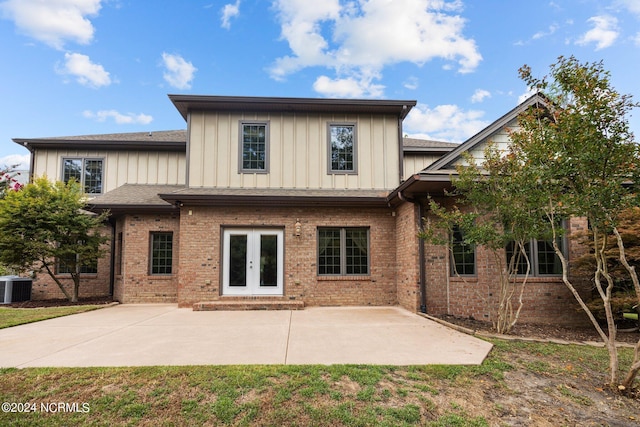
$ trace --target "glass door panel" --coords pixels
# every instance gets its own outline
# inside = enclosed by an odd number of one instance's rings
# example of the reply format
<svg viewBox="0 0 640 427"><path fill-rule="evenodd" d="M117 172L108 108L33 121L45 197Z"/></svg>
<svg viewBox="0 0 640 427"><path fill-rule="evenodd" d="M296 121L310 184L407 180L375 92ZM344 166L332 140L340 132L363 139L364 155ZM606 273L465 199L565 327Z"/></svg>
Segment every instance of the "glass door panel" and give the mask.
<svg viewBox="0 0 640 427"><path fill-rule="evenodd" d="M229 265L228 269L229 273L229 286L235 286L233 287L241 286L243 287L247 285L246 281L247 265L247 235L234 235L229 235Z"/></svg>

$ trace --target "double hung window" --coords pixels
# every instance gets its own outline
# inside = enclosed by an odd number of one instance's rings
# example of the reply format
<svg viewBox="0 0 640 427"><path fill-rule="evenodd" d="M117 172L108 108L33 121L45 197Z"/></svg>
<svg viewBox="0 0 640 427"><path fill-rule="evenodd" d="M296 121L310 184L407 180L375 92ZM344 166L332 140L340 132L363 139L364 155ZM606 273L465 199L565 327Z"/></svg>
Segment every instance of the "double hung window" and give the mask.
<svg viewBox="0 0 640 427"><path fill-rule="evenodd" d="M332 227L318 228L318 275L369 275L369 229L362 227L342 228Z"/></svg>
<svg viewBox="0 0 640 427"><path fill-rule="evenodd" d="M452 230L451 241L451 256L452 260L451 265L451 275L473 275L476 273L475 268L476 261L475 256L475 245L465 242L464 236L461 229L457 226Z"/></svg>
<svg viewBox="0 0 640 427"><path fill-rule="evenodd" d="M264 173L268 172L269 160L269 122L248 122L244 121L240 123L240 137L239 168L240 172L251 173Z"/></svg>
<svg viewBox="0 0 640 427"><path fill-rule="evenodd" d="M351 123L330 123L328 127L329 145L329 152L328 171L331 173L357 173L357 152L356 125Z"/></svg>
<svg viewBox="0 0 640 427"><path fill-rule="evenodd" d="M85 193L90 194L98 194L102 193L103 189L102 185L103 181L103 160L92 158L64 158L63 162L62 181L66 183L71 179L75 179L82 187Z"/></svg>
<svg viewBox="0 0 640 427"><path fill-rule="evenodd" d="M173 232L151 232L150 255L150 275L168 275L172 274L173 253Z"/></svg>

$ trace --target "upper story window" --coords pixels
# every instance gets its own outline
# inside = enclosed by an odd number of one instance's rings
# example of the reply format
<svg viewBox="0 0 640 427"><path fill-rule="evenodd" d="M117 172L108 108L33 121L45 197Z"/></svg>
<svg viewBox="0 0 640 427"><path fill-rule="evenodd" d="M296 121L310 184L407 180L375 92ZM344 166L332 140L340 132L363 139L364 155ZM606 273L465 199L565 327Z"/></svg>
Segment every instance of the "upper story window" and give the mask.
<svg viewBox="0 0 640 427"><path fill-rule="evenodd" d="M63 163L62 180L66 183L73 178L80 183L86 194L98 194L102 193L103 171L103 159L87 158L64 158Z"/></svg>
<svg viewBox="0 0 640 427"><path fill-rule="evenodd" d="M330 123L328 126L329 148L328 173L357 173L357 150L356 125L352 123Z"/></svg>
<svg viewBox="0 0 640 427"><path fill-rule="evenodd" d="M239 168L240 172L268 172L269 160L269 122L240 122L240 139Z"/></svg>

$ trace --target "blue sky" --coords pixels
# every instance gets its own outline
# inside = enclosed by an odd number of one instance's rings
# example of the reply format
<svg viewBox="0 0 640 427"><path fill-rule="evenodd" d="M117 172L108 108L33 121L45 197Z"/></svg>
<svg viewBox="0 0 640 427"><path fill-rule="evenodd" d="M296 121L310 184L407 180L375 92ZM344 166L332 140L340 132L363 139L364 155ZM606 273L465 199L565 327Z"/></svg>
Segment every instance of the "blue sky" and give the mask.
<svg viewBox="0 0 640 427"><path fill-rule="evenodd" d="M410 99L419 102L405 121L404 132L410 136L457 142L463 141L514 107L528 93L516 70L526 63L542 78L560 55L575 55L581 62L604 61L616 89L640 101L638 70L640 63L640 0L557 0L553 1L469 0L220 0L156 0L152 2L127 0L0 0L0 148L0 165L27 164L28 152L10 139L180 129L187 125L168 99L167 94ZM639 111L629 118L636 136L640 132Z"/></svg>

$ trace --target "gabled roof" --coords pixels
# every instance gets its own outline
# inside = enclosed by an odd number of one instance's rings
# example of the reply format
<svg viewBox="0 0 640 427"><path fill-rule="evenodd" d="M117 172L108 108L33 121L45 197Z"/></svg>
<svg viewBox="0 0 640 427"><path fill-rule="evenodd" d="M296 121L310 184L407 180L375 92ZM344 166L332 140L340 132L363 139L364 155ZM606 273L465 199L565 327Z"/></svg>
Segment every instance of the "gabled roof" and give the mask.
<svg viewBox="0 0 640 427"><path fill-rule="evenodd" d="M417 101L413 100L388 100L354 99L306 98L262 97L192 95L191 95L169 95L170 99L186 121L190 110L203 110L233 112L251 111L293 112L339 113L357 114L361 113L382 114L396 114L403 120Z"/></svg>
<svg viewBox="0 0 640 427"><path fill-rule="evenodd" d="M450 165L461 157L462 153L469 151L486 141L492 135L501 130L511 122L516 119L520 113L532 106L541 104L545 107L549 105L549 100L541 94L535 94L530 97L485 128L461 144L454 148L442 157L418 173L411 176L403 182L400 186L390 193L387 199L390 204L397 204L399 199L407 199L428 194L440 194L451 188L451 177L456 174L455 170L451 169Z"/></svg>
<svg viewBox="0 0 640 427"><path fill-rule="evenodd" d="M534 105L542 104L548 106L548 100L540 94L536 93L511 110L475 135L470 138L446 155L423 170L420 174L442 169L460 157L463 152L469 151L485 141L489 136L502 129L509 123L518 117L521 112Z"/></svg>
<svg viewBox="0 0 640 427"><path fill-rule="evenodd" d="M109 134L87 135L58 137L36 138L13 138L13 141L29 149L45 149L49 148L105 150L124 149L163 151L185 151L186 147L186 130L171 130L167 131L141 132Z"/></svg>

